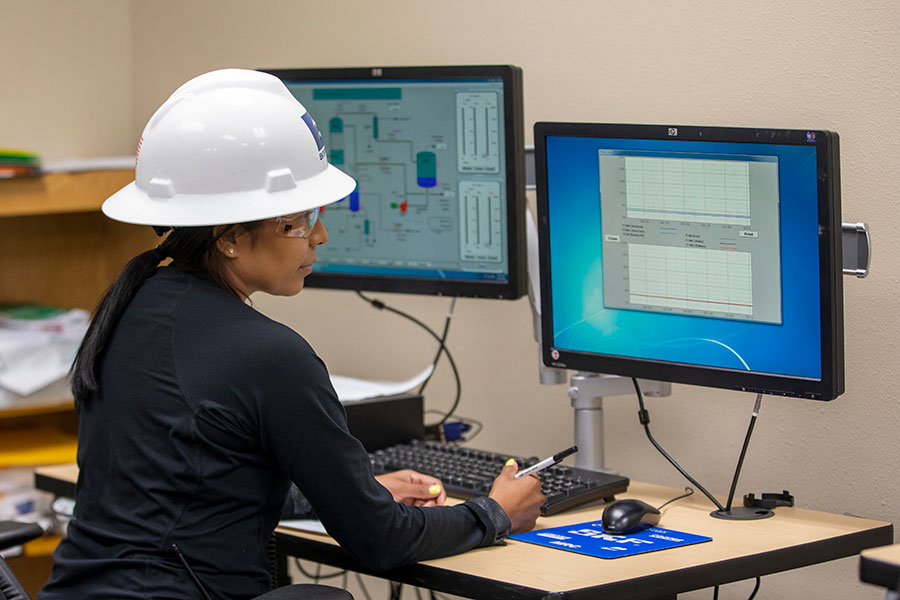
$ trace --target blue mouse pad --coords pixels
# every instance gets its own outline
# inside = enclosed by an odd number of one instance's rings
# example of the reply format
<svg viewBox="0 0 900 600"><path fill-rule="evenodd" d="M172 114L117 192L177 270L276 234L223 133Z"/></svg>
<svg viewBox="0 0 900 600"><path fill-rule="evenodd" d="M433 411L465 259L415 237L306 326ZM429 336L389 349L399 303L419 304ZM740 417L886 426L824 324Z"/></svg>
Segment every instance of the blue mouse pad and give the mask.
<svg viewBox="0 0 900 600"><path fill-rule="evenodd" d="M606 559L623 557L710 541L712 538L655 527L651 527L629 535L613 535L604 533L600 522L590 521L588 522L510 535L508 538L549 547Z"/></svg>

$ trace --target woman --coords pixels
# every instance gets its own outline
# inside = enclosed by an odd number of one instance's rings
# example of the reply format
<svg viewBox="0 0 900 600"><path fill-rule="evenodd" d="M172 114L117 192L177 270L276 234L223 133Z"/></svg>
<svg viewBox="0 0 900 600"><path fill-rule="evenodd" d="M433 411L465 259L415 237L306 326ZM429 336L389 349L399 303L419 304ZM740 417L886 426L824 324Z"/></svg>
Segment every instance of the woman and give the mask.
<svg viewBox="0 0 900 600"><path fill-rule="evenodd" d="M80 420L76 512L55 555L53 575L39 598L201 598L204 589L214 598L252 598L267 591L266 547L293 482L306 498L330 534L358 561L377 571L495 543L508 533L532 528L543 500L536 477L514 478L515 464L505 467L488 496L451 507L440 506L446 497L438 480L408 471L373 478L366 450L348 433L345 416L321 360L298 334L258 313L246 302L257 291L286 296L298 294L327 235L319 208L349 195L356 183L326 161L324 145L312 119L276 77L252 71L223 70L196 77L178 89L149 120L137 151L136 180L104 202L103 212L116 220L153 226L166 239L128 264L101 301L73 366L73 389Z"/></svg>

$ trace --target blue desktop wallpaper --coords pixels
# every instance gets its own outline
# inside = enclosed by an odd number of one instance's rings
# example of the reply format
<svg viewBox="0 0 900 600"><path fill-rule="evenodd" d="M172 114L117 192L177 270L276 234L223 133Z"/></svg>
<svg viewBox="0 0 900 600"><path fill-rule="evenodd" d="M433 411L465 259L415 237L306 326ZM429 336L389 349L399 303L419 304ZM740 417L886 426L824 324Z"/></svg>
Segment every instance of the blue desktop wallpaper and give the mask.
<svg viewBox="0 0 900 600"><path fill-rule="evenodd" d="M660 140L631 140L549 136L546 140L552 312L554 349L648 359L817 379L821 379L817 181L815 146L770 145ZM777 156L779 166L782 311L782 324L773 324L636 310L604 308L602 246L597 152L599 148L685 152L697 152Z"/></svg>

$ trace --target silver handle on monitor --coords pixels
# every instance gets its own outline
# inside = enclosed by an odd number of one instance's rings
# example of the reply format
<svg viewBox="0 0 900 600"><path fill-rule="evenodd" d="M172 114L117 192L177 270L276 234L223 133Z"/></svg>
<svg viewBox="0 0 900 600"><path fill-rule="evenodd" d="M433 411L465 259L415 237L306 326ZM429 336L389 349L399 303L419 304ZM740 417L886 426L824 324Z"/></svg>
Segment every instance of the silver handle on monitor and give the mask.
<svg viewBox="0 0 900 600"><path fill-rule="evenodd" d="M871 258L871 238L868 225L864 223L842 223L843 273L847 275L853 275L862 279L868 275Z"/></svg>

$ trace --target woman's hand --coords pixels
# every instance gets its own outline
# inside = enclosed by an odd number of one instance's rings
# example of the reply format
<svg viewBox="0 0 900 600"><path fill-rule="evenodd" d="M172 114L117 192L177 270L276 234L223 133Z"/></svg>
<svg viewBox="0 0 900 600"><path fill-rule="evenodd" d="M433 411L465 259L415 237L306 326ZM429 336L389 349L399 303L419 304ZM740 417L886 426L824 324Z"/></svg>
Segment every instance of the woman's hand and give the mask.
<svg viewBox="0 0 900 600"><path fill-rule="evenodd" d="M511 523L510 534L529 530L533 528L537 518L540 514L540 509L547 499L541 491L541 483L536 475L529 475L516 479L515 475L518 471L518 465L513 461L506 465L494 482L489 496L497 502L506 513Z"/></svg>
<svg viewBox="0 0 900 600"><path fill-rule="evenodd" d="M407 469L376 476L375 479L391 493L395 501L414 506L443 506L446 500L446 492L442 483L439 479Z"/></svg>

